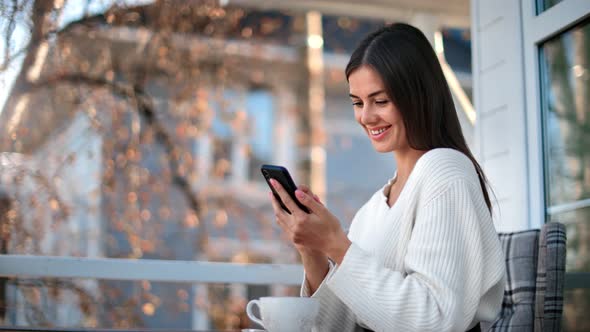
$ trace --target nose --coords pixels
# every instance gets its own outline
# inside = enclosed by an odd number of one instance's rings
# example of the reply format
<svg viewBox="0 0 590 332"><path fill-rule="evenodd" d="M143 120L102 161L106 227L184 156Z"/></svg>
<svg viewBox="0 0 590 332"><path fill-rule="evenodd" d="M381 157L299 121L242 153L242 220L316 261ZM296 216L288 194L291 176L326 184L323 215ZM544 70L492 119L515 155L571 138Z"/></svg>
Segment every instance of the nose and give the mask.
<svg viewBox="0 0 590 332"><path fill-rule="evenodd" d="M369 106L371 105L366 105L362 107L360 119L362 124L366 125L368 124L375 123L377 119L377 115L375 111Z"/></svg>

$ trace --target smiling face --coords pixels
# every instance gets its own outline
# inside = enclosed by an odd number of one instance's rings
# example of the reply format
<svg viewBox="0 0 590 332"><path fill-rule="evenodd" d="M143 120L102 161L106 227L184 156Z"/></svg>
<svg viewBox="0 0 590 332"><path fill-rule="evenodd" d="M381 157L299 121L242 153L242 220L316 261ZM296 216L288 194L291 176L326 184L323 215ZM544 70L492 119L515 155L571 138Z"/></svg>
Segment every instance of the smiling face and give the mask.
<svg viewBox="0 0 590 332"><path fill-rule="evenodd" d="M382 79L372 67L363 65L352 72L349 76L349 81L350 95L353 105L355 117L356 121L362 126L369 137L375 149L379 152L390 152L400 150L407 149L408 145L405 126L402 119L401 114L387 94Z"/></svg>

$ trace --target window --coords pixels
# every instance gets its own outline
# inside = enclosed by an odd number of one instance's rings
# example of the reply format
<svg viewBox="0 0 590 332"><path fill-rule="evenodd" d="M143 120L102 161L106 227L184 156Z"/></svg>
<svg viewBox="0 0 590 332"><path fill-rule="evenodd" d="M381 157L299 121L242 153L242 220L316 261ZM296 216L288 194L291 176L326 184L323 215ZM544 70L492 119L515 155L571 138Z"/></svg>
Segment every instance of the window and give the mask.
<svg viewBox="0 0 590 332"><path fill-rule="evenodd" d="M273 95L269 90L263 89L249 90L246 101L246 105L248 121L248 126L249 146L248 150L249 160L249 170L248 179L252 181L264 181L260 174L260 165L271 163L273 159L273 141L274 133L273 128L274 124L273 113L275 110L273 104Z"/></svg>
<svg viewBox="0 0 590 332"><path fill-rule="evenodd" d="M560 2L564 1L562 0L537 0L537 14L539 14Z"/></svg>
<svg viewBox="0 0 590 332"><path fill-rule="evenodd" d="M559 22L543 33L533 32L537 37L535 48L538 56L540 87L540 101L542 132L542 171L544 183L544 213L546 222L556 221L565 225L567 233L566 289L564 296L563 329L567 331L584 331L590 328L587 320L581 319L590 308L590 249L590 170L590 81L590 20L586 19L570 28L563 30L576 21L561 19L555 8L550 10L544 15L547 22ZM565 0L562 7L571 7L567 12L575 12L580 9L572 9L573 2ZM545 5L552 5L559 1L547 1L541 1ZM538 108L529 110L538 113Z"/></svg>
<svg viewBox="0 0 590 332"><path fill-rule="evenodd" d="M586 249L590 244L590 235L586 229L590 229L590 110L588 106L590 99L590 72L588 72L590 63L590 22L587 21L543 43L540 48L542 103L545 145L544 143L545 183L547 221L558 221L567 225L568 231L568 270L590 272L590 252Z"/></svg>
<svg viewBox="0 0 590 332"><path fill-rule="evenodd" d="M273 158L273 141L274 133L273 128L274 124L273 112L275 112L272 92L267 89L259 88L242 91L226 88L221 99L212 105L215 115L212 125L212 130L215 134L213 142L214 147L214 166L213 173L214 177L227 180L233 177L239 183L246 181L262 181L259 169L261 164L271 163Z"/></svg>

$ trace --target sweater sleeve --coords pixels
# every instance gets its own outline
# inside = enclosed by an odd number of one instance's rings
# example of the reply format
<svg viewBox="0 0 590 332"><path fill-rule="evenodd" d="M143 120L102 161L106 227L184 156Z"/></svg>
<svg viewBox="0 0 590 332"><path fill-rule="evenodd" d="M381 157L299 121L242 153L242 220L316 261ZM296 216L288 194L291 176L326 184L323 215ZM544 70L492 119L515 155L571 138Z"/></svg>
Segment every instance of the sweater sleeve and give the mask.
<svg viewBox="0 0 590 332"><path fill-rule="evenodd" d="M466 331L471 324L482 299L489 289L503 279L503 261L491 260L494 266L486 270L488 255L501 257L501 247L493 247L499 254L485 247L485 243L494 243L485 237L498 237L492 227L481 226L486 223L492 223L479 189L469 182L460 180L450 184L433 198L417 208L414 227L404 260L404 273L384 267L383 263L362 249L353 242L337 270L331 274L326 286L366 325L376 331ZM489 304L493 315L500 309L501 294Z"/></svg>
<svg viewBox="0 0 590 332"><path fill-rule="evenodd" d="M305 297L310 297L318 299L320 303L320 311L316 323L314 327L314 331L340 331L344 332L351 331L363 331L362 327L357 322L356 316L348 306L343 303L333 291L328 288L327 282L337 270L339 266L329 259L329 270L319 286L313 294L310 294L309 285L308 285L305 270L304 273L303 282L301 287L300 296ZM368 207L365 203L357 212L354 217L349 230L345 230L352 242L354 240L352 237L356 224L363 214L363 211Z"/></svg>
<svg viewBox="0 0 590 332"><path fill-rule="evenodd" d="M352 312L326 285L327 282L338 268L330 259L329 264L329 270L326 276L315 292L311 295L305 274L300 292L302 297L310 297L318 299L320 303L320 311L314 327L314 331L355 331L357 327L355 316Z"/></svg>

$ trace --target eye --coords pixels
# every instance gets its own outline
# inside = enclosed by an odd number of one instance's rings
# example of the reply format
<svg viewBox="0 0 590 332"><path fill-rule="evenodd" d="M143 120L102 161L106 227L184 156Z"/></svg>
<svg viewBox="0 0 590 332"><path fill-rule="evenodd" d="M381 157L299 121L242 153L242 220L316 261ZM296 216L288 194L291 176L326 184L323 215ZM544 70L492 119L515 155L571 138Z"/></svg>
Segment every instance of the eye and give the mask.
<svg viewBox="0 0 590 332"><path fill-rule="evenodd" d="M352 103L353 107L360 107L364 104L362 102L358 101L353 101Z"/></svg>
<svg viewBox="0 0 590 332"><path fill-rule="evenodd" d="M386 100L377 100L374 102L378 105L385 105L390 101Z"/></svg>

